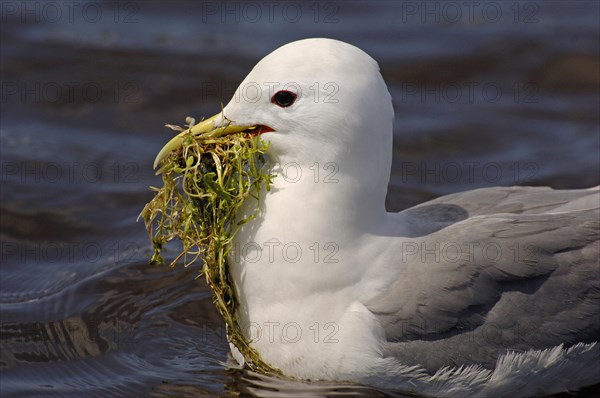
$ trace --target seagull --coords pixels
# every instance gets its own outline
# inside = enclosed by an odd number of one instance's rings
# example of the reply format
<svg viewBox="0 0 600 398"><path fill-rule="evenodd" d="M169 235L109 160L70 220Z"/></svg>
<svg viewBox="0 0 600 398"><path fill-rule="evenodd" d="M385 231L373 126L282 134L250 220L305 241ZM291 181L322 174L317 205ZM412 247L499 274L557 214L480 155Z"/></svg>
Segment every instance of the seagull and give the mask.
<svg viewBox="0 0 600 398"><path fill-rule="evenodd" d="M292 42L273 51L255 66L220 113L191 128L192 135L219 129L224 134L252 130L268 143L269 164L275 177L269 191L264 191L261 200L247 199L238 216L245 217L260 209L257 217L240 228L227 261L239 304L236 315L245 336L264 361L294 379L344 381L436 397L528 397L574 390L600 382L600 312L599 219L600 189L554 190L547 187L505 187L485 188L443 196L397 213L386 212L385 203L391 168L394 113L390 95L375 60L355 46L333 39L317 38ZM184 141L181 134L170 141L157 156L155 166ZM243 365L243 356L231 345L233 356Z"/></svg>

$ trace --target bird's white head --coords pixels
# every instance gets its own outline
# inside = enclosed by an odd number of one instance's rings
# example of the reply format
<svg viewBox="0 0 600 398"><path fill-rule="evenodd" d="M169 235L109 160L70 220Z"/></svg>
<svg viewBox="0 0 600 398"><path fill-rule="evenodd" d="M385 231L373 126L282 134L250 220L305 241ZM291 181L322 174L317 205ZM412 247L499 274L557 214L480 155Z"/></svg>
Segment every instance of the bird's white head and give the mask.
<svg viewBox="0 0 600 398"><path fill-rule="evenodd" d="M339 172L338 177L349 176L365 189L378 196L378 201L384 201L391 167L393 110L391 98L375 60L358 48L344 42L322 38L316 38L292 42L277 49L262 59L253 69L239 86L230 102L224 107L223 114L235 125L258 125L267 127L261 138L271 143L270 154L275 162L292 163L300 166L306 175L310 167L332 164Z"/></svg>
<svg viewBox="0 0 600 398"><path fill-rule="evenodd" d="M348 202L363 203L366 208L383 210L391 169L393 110L390 95L375 60L357 47L333 39L315 38L292 42L277 49L262 59L241 83L230 102L224 107L222 112L192 128L192 132L202 133L216 129L234 133L250 128L260 133L265 141L270 142L269 155L271 161L284 167L293 163L295 171L314 178L316 168L333 175L331 180L340 183L335 186L337 198L346 197ZM155 165L183 141L177 136L159 153ZM283 179L275 179L277 184ZM363 212L356 207L355 212Z"/></svg>

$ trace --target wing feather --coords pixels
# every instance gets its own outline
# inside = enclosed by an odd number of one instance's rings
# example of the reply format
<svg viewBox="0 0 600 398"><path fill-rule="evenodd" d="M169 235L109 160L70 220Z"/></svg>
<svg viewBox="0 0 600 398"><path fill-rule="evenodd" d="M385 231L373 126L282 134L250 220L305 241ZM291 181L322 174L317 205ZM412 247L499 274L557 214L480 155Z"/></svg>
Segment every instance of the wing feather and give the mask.
<svg viewBox="0 0 600 398"><path fill-rule="evenodd" d="M560 212L551 212L577 201L590 204L580 198L598 194L597 190L553 191L546 188L535 188L530 192L523 188L502 188L440 198L420 206L463 206L465 200L473 200L472 205L466 207L470 217L458 221L444 220L436 213L434 222L439 224L430 234L410 238L401 246L405 251L397 254L399 272L387 290L365 304L383 326L387 340L383 350L389 355L397 357L407 364L419 364L433 371L447 365L481 364L492 367L499 356L509 350L545 349L561 344L569 345L600 340L600 268L599 263L600 213L598 208ZM483 203L495 197L500 200L484 209ZM528 202L534 197L540 199L537 206ZM508 213L493 213L503 209L513 209Z"/></svg>

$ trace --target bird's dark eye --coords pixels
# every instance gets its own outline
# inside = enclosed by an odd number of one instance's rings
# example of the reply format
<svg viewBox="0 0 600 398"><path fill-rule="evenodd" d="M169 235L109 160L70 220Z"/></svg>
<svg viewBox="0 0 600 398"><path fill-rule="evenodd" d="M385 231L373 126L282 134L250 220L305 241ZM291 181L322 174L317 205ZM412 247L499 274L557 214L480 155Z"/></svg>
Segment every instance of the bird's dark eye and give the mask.
<svg viewBox="0 0 600 398"><path fill-rule="evenodd" d="M288 107L292 105L295 101L297 97L298 96L294 93L286 90L276 92L273 96L272 95L271 102L281 107Z"/></svg>

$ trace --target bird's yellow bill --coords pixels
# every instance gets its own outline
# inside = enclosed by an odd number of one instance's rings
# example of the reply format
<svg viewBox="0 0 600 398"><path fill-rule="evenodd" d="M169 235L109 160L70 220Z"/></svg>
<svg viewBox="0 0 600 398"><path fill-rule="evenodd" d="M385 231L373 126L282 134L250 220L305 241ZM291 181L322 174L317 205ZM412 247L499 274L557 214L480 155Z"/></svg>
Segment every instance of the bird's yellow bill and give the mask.
<svg viewBox="0 0 600 398"><path fill-rule="evenodd" d="M173 151L181 147L186 137L190 135L195 136L202 136L208 138L215 138L230 134L242 132L247 130L251 131L259 126L244 126L236 125L228 121L223 125L218 127L214 127L215 120L222 114L220 113L202 121L188 129L180 133L170 140L160 151L156 157L153 166L155 170L162 160L163 160Z"/></svg>

